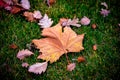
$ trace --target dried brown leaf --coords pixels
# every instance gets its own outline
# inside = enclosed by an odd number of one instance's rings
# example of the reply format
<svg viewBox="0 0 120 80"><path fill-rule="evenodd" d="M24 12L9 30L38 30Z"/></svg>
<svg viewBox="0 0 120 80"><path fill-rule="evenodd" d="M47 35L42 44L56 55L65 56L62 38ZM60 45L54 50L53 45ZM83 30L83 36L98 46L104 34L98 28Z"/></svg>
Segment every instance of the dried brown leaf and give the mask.
<svg viewBox="0 0 120 80"><path fill-rule="evenodd" d="M42 59L48 61L50 61L52 63L58 60L60 56L61 56L66 53L71 52L79 52L84 49L82 43L82 42L84 38L84 34L80 35L78 35L69 27L65 27L64 29L60 24L57 24L56 26L49 28L47 28L43 29L42 34L42 36L44 36L47 38L40 39L36 39L32 40L32 41L39 50L40 48L40 52L41 52L43 53L39 55L38 58L38 59ZM62 31L62 27L63 29Z"/></svg>
<svg viewBox="0 0 120 80"><path fill-rule="evenodd" d="M13 43L14 44L9 45L9 48L15 49L19 47L17 45Z"/></svg>
<svg viewBox="0 0 120 80"><path fill-rule="evenodd" d="M83 56L79 56L77 59L78 62L85 62L85 58Z"/></svg>
<svg viewBox="0 0 120 80"><path fill-rule="evenodd" d="M21 7L17 6L12 6L11 13L14 14L21 12L23 10L25 10Z"/></svg>
<svg viewBox="0 0 120 80"><path fill-rule="evenodd" d="M55 3L57 1L55 0L47 0L47 4L49 7Z"/></svg>
<svg viewBox="0 0 120 80"><path fill-rule="evenodd" d="M33 18L33 13L31 12L26 11L23 13L23 17L24 15L28 21L32 22L36 21L34 17Z"/></svg>

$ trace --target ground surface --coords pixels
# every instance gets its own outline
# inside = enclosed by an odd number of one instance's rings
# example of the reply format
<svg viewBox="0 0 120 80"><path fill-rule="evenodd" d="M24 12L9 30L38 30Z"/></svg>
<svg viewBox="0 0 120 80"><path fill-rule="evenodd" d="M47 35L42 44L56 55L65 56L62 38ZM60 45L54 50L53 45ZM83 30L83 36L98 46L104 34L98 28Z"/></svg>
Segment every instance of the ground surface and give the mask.
<svg viewBox="0 0 120 80"><path fill-rule="evenodd" d="M79 18L80 19L84 16L90 17L91 21L90 25L86 26L81 26L80 28L72 27L73 30L78 34L80 34L85 33L85 37L84 40L83 45L85 49L83 51L76 53L69 53L68 56L70 60L77 57L82 55L86 58L86 62L84 63L77 63L76 61L76 69L71 72L67 71L66 68L67 61L66 60L65 55L64 55L56 62L52 64L49 64L47 71L43 74L41 75L37 75L30 73L26 69L21 66L22 61L18 60L16 57L17 52L22 49L26 49L26 44L31 43L32 39L36 39L41 38L41 30L37 23L33 22L33 23L27 21L22 15L23 14L16 14L14 15L2 9L0 9L0 75L3 79L4 80L118 80L120 77L120 51L119 47L120 43L120 28L117 23L120 23L120 11L118 7L116 6L120 6L120 5L117 1L113 0L105 0L108 5L111 12L108 16L104 18L100 13L101 8L105 8L99 4L104 1L100 0L57 0L56 5L55 3L52 7L48 8L44 2L43 4L43 0L30 0L31 6L31 7L30 11L39 10L40 10L43 16L46 12L50 18L51 17L54 22L53 26L54 25L58 23L59 19L63 17L68 18L72 18L75 16ZM36 55L29 57L28 58L24 60L26 61L30 64L32 64L36 62L40 62L42 60L37 60L36 58L38 54L38 51L35 51ZM11 49L10 50L9 45L13 43L14 43L19 47L15 50ZM97 27L94 31L91 27L92 23L97 23ZM92 48L93 44L98 44L98 48L95 52Z"/></svg>

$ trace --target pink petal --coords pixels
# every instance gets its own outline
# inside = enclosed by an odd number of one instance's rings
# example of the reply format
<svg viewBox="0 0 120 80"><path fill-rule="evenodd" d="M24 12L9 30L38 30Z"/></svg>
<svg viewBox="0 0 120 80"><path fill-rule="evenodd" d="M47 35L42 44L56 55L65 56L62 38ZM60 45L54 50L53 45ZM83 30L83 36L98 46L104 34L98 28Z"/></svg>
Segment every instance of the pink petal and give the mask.
<svg viewBox="0 0 120 80"><path fill-rule="evenodd" d="M19 51L17 55L17 59L18 58L21 60L28 56L32 55L33 53L27 49L24 50L24 49L20 51Z"/></svg>
<svg viewBox="0 0 120 80"><path fill-rule="evenodd" d="M79 20L78 18L74 18L73 20L69 19L68 20L68 21L66 26L70 27L68 26L73 26L80 27L82 25L78 24Z"/></svg>
<svg viewBox="0 0 120 80"><path fill-rule="evenodd" d="M107 15L111 12L109 10L105 9L101 9L100 14L104 16L103 17L109 16Z"/></svg>
<svg viewBox="0 0 120 80"><path fill-rule="evenodd" d="M25 9L29 10L30 8L30 4L29 0L21 0L20 2L22 7Z"/></svg>
<svg viewBox="0 0 120 80"><path fill-rule="evenodd" d="M52 22L51 17L50 19L46 13L43 18L39 20L38 26L39 24L41 27L42 28L46 28L50 27L53 23L53 20Z"/></svg>
<svg viewBox="0 0 120 80"><path fill-rule="evenodd" d="M41 19L42 17L42 16L40 12L41 11L34 11L33 16L33 17L37 19Z"/></svg>
<svg viewBox="0 0 120 80"><path fill-rule="evenodd" d="M80 23L83 25L89 25L90 23L90 19L85 16L80 20Z"/></svg>
<svg viewBox="0 0 120 80"><path fill-rule="evenodd" d="M24 62L23 64L22 62L22 67L28 68L27 67L30 65L28 63Z"/></svg>
<svg viewBox="0 0 120 80"><path fill-rule="evenodd" d="M76 64L74 63L70 63L72 64L67 65L67 70L70 71L74 70L76 66Z"/></svg>
<svg viewBox="0 0 120 80"><path fill-rule="evenodd" d="M46 62L42 62L44 63L37 63L30 66L28 70L30 72L32 72L36 74L41 74L43 72L44 73L46 71L48 63Z"/></svg>
<svg viewBox="0 0 120 80"><path fill-rule="evenodd" d="M59 22L62 26L66 26L67 24L68 19L66 18L60 18Z"/></svg>

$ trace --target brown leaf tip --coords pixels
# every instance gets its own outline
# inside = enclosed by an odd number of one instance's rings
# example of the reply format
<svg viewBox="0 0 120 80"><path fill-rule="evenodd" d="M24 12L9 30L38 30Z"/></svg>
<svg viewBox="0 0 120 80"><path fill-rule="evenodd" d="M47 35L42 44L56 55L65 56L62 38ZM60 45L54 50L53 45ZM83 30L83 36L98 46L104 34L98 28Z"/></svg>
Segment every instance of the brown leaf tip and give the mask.
<svg viewBox="0 0 120 80"><path fill-rule="evenodd" d="M85 58L83 56L79 56L77 59L78 62L85 62Z"/></svg>

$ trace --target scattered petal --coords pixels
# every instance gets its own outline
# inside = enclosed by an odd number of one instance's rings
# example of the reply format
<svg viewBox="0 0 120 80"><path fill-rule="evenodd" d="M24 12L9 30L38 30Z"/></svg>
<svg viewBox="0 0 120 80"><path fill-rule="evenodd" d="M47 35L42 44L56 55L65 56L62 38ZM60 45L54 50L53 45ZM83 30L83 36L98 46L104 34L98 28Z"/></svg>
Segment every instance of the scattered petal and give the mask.
<svg viewBox="0 0 120 80"><path fill-rule="evenodd" d="M67 65L67 70L70 71L74 70L76 66L76 64L74 63L69 63L71 64Z"/></svg>
<svg viewBox="0 0 120 80"><path fill-rule="evenodd" d="M83 56L79 56L77 59L78 62L85 62L85 58Z"/></svg>
<svg viewBox="0 0 120 80"><path fill-rule="evenodd" d="M17 45L13 43L13 45L12 43L9 47L13 49L15 49L19 47Z"/></svg>
<svg viewBox="0 0 120 80"><path fill-rule="evenodd" d="M80 19L76 18L72 19L74 20L63 18L61 18L59 22L62 26L67 26L68 27L73 26L80 27L82 25L78 24L79 20Z"/></svg>
<svg viewBox="0 0 120 80"><path fill-rule="evenodd" d="M78 24L79 20L78 18L74 18L73 20L69 19L68 20L67 25L65 25L69 27L70 25L73 26L80 27L82 25Z"/></svg>
<svg viewBox="0 0 120 80"><path fill-rule="evenodd" d="M53 21L50 20L52 19L48 17L46 13L43 18L39 20L38 26L39 24L41 27L42 28L47 28L51 26L53 22Z"/></svg>
<svg viewBox="0 0 120 80"><path fill-rule="evenodd" d="M110 10L105 9L101 9L100 14L104 16L103 17L109 16L108 15L110 12Z"/></svg>
<svg viewBox="0 0 120 80"><path fill-rule="evenodd" d="M108 9L108 4L107 6L106 2L102 2L101 5L105 6L106 9Z"/></svg>
<svg viewBox="0 0 120 80"><path fill-rule="evenodd" d="M22 7L18 6L12 6L11 13L14 14L21 12L23 10L24 10Z"/></svg>
<svg viewBox="0 0 120 80"><path fill-rule="evenodd" d="M96 24L92 24L91 28L92 27L94 29L96 29L97 25L96 27Z"/></svg>
<svg viewBox="0 0 120 80"><path fill-rule="evenodd" d="M93 45L93 50L97 50L97 45L95 45L97 44Z"/></svg>
<svg viewBox="0 0 120 80"><path fill-rule="evenodd" d="M27 49L23 50L25 49L22 50L17 53L17 58L19 58L21 60L28 56L31 56L33 53Z"/></svg>
<svg viewBox="0 0 120 80"><path fill-rule="evenodd" d="M24 62L23 64L22 62L22 67L28 68L27 67L30 65L28 63Z"/></svg>
<svg viewBox="0 0 120 80"><path fill-rule="evenodd" d="M64 18L60 18L59 22L62 26L66 26L68 21L68 19Z"/></svg>
<svg viewBox="0 0 120 80"><path fill-rule="evenodd" d="M21 0L21 6L25 9L29 10L30 8L30 4L29 0Z"/></svg>
<svg viewBox="0 0 120 80"><path fill-rule="evenodd" d="M37 19L41 19L42 17L42 16L40 12L41 11L34 11L33 16L33 17Z"/></svg>
<svg viewBox="0 0 120 80"><path fill-rule="evenodd" d="M44 63L37 63L30 66L28 71L36 74L41 74L43 72L44 73L46 71L48 63L46 62L42 62Z"/></svg>
<svg viewBox="0 0 120 80"><path fill-rule="evenodd" d="M90 19L85 16L80 20L80 23L83 25L89 25L90 23Z"/></svg>

